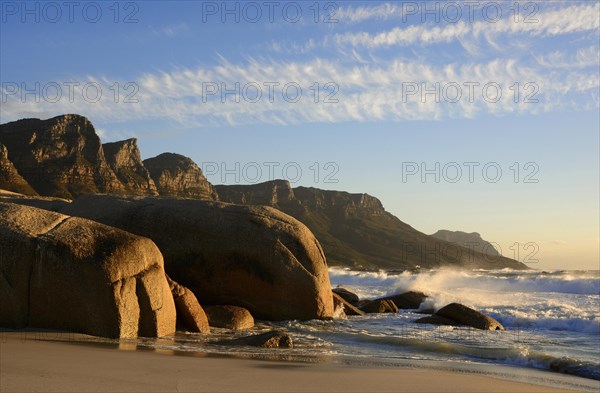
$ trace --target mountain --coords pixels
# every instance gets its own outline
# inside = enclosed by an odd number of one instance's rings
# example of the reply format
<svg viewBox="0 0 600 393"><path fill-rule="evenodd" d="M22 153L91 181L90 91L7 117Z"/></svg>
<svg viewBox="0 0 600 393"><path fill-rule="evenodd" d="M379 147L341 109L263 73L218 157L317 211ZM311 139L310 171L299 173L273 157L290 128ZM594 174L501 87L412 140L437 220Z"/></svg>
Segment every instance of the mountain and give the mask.
<svg viewBox="0 0 600 393"><path fill-rule="evenodd" d="M156 157L148 159L143 161L144 166L147 168L159 191L160 195L202 199L216 200L217 198L212 185L206 178L199 167L190 158L174 153L163 153Z"/></svg>
<svg viewBox="0 0 600 393"><path fill-rule="evenodd" d="M45 120L35 119L24 119L0 125L0 188L30 195L41 195L72 199L82 195L98 193L137 195L159 195L216 200L216 194L198 166L189 158L176 154L168 153L143 161L135 138L102 144L91 122L84 116L69 114Z"/></svg>
<svg viewBox="0 0 600 393"><path fill-rule="evenodd" d="M492 256L498 256L500 255L491 243L482 239L480 234L476 232L470 233L459 231L438 230L437 232L431 235L432 236L438 239L460 245L467 248L472 249L480 253Z"/></svg>
<svg viewBox="0 0 600 393"><path fill-rule="evenodd" d="M120 181L124 186L127 193L135 195L159 195L156 186L148 171L142 161L136 138L110 143L106 143L102 145L108 164L115 173Z"/></svg>
<svg viewBox="0 0 600 393"><path fill-rule="evenodd" d="M220 201L242 204L259 204L272 206L296 218L308 226L322 245L326 253L329 265L365 269L410 269L415 267L432 268L447 266L492 269L503 268L526 269L525 265L514 260L500 256L491 256L430 236L418 231L385 210L380 201L376 198L367 194L352 194L344 192L301 187L292 188L288 181L279 180L253 185L215 185Z"/></svg>
<svg viewBox="0 0 600 393"><path fill-rule="evenodd" d="M143 161L135 139L102 144L90 120L78 115L62 115L48 120L26 119L0 125L0 188L21 193L72 199L81 195L97 193L151 195L214 200L239 204L267 205L278 209L298 219L309 227L324 248L329 265L366 269L404 270L418 267L433 268L446 266L495 269L502 268L527 269L524 264L492 253L491 247L484 255L483 249L470 250L460 245L465 242L463 238L430 236L418 231L385 210L381 202L374 196L301 187L292 188L288 181L279 180L253 185L225 185L213 186L190 158L174 153L164 153ZM477 239L471 236L467 240L483 241L478 235Z"/></svg>
<svg viewBox="0 0 600 393"><path fill-rule="evenodd" d="M62 115L48 120L26 119L0 125L0 141L8 150L8 157L20 174L35 191L41 195L71 198L78 195L102 192L111 193L122 193L126 190L106 161L100 140L92 124L84 117L76 115Z"/></svg>
<svg viewBox="0 0 600 393"><path fill-rule="evenodd" d="M9 160L7 148L2 144L0 144L0 189L2 189L27 195L38 195L18 172L13 163Z"/></svg>

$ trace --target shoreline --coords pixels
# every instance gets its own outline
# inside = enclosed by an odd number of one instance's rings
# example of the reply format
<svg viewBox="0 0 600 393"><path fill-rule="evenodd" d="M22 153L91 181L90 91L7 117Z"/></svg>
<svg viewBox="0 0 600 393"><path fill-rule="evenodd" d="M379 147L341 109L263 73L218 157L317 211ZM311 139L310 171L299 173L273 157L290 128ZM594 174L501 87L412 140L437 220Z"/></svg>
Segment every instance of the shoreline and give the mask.
<svg viewBox="0 0 600 393"><path fill-rule="evenodd" d="M327 363L273 360L260 360L198 352L187 353L141 348L131 342L122 345L88 341L90 336L71 333L20 331L2 331L0 335L0 392L52 391L57 392L310 392L486 392L568 392L583 391L497 378L465 369L442 370L424 367L417 361L411 367L407 361L405 367L388 367L337 362ZM529 369L524 374L531 374Z"/></svg>

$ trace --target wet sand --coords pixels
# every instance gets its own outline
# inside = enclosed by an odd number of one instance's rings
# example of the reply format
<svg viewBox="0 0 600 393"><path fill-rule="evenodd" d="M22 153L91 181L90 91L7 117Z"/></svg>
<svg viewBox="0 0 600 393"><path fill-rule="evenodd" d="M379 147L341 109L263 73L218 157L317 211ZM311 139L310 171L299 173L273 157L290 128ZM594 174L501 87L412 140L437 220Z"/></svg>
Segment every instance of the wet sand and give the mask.
<svg viewBox="0 0 600 393"><path fill-rule="evenodd" d="M564 392L568 391L518 382L508 381L477 375L420 369L373 367L363 367L348 365L270 361L204 356L170 356L155 350L121 350L104 345L92 345L71 340L77 335L68 335L64 341L35 339L35 335L26 335L16 332L0 332L0 392L247 392L465 392Z"/></svg>

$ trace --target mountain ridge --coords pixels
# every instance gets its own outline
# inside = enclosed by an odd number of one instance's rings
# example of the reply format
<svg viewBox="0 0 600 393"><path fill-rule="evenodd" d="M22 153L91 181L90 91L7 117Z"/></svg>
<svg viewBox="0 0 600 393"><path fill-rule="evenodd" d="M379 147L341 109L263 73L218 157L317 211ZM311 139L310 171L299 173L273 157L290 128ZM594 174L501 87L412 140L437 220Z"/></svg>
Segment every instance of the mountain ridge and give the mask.
<svg viewBox="0 0 600 393"><path fill-rule="evenodd" d="M81 115L62 115L47 120L25 119L0 125L0 176L13 191L24 190L29 194L72 199L82 195L98 193L142 195L202 199L249 205L266 205L280 210L304 223L315 235L325 250L330 266L342 266L357 269L374 269L403 270L419 267L426 268L452 267L497 269L502 268L527 269L526 265L503 256L486 254L420 232L385 210L380 200L366 193L354 194L348 192L304 187L292 188L288 181L278 180L249 185L211 185L195 162L189 158L175 153L164 153L142 161L136 138L102 144L91 122Z"/></svg>

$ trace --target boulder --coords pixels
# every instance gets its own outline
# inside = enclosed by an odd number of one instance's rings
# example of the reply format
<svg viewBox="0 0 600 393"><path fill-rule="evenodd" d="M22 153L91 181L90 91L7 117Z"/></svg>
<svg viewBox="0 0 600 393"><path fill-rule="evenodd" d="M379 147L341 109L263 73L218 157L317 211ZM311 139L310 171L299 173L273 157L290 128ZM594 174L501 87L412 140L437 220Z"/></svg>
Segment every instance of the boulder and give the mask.
<svg viewBox="0 0 600 393"><path fill-rule="evenodd" d="M359 304L358 308L366 313L397 313L398 309L392 301L383 299L376 299L378 300L366 301L362 301L357 304Z"/></svg>
<svg viewBox="0 0 600 393"><path fill-rule="evenodd" d="M167 280L174 300L177 314L177 326L191 332L206 333L210 333L209 323L206 315L203 309L199 303L195 295L187 288L175 282L167 276Z"/></svg>
<svg viewBox="0 0 600 393"><path fill-rule="evenodd" d="M248 310L242 307L227 305L221 305L219 306L206 306L205 309L208 320L210 326L235 330L242 330L254 328L254 319Z"/></svg>
<svg viewBox="0 0 600 393"><path fill-rule="evenodd" d="M52 197L32 196L24 195L0 189L0 202L12 203L29 206L52 211L58 212L71 202L70 200Z"/></svg>
<svg viewBox="0 0 600 393"><path fill-rule="evenodd" d="M458 303L450 303L439 310L433 315L444 317L456 321L461 324L479 329L488 330L505 330L505 328L497 321L493 318L466 306Z"/></svg>
<svg viewBox="0 0 600 393"><path fill-rule="evenodd" d="M346 315L349 316L364 316L365 312L362 311L350 303L336 292L332 291L334 305L335 307L342 306Z"/></svg>
<svg viewBox="0 0 600 393"><path fill-rule="evenodd" d="M170 277L188 288L206 305L230 304L247 308L257 318L271 320L329 318L333 317L333 303L325 255L314 235L299 221L275 209L263 206L242 206L217 202L186 199L95 195L80 197L65 208L64 213L98 221L151 239L158 245L165 259L165 268Z"/></svg>
<svg viewBox="0 0 600 393"><path fill-rule="evenodd" d="M416 323L423 324L444 325L457 326L461 326L461 324L456 321L437 315L430 315L432 316L428 316L420 318L414 321Z"/></svg>
<svg viewBox="0 0 600 393"><path fill-rule="evenodd" d="M416 291L410 291L404 293L385 297L380 300L391 300L395 304L398 309L419 309L420 305L427 297L424 293Z"/></svg>
<svg viewBox="0 0 600 393"><path fill-rule="evenodd" d="M332 290L332 291L341 297L347 302L353 305L354 305L360 301L359 296L345 288L341 287L337 287L333 289Z"/></svg>
<svg viewBox="0 0 600 393"><path fill-rule="evenodd" d="M216 344L225 345L238 345L259 347L268 348L293 348L293 342L292 337L285 333L280 331L272 331L264 333L234 339L217 341Z"/></svg>
<svg viewBox="0 0 600 393"><path fill-rule="evenodd" d="M174 303L165 277L162 255L153 241L96 222L22 205L0 202L0 306L0 325L13 328L34 327L73 331L97 336L118 338L144 336L153 337L174 333L176 316Z"/></svg>

